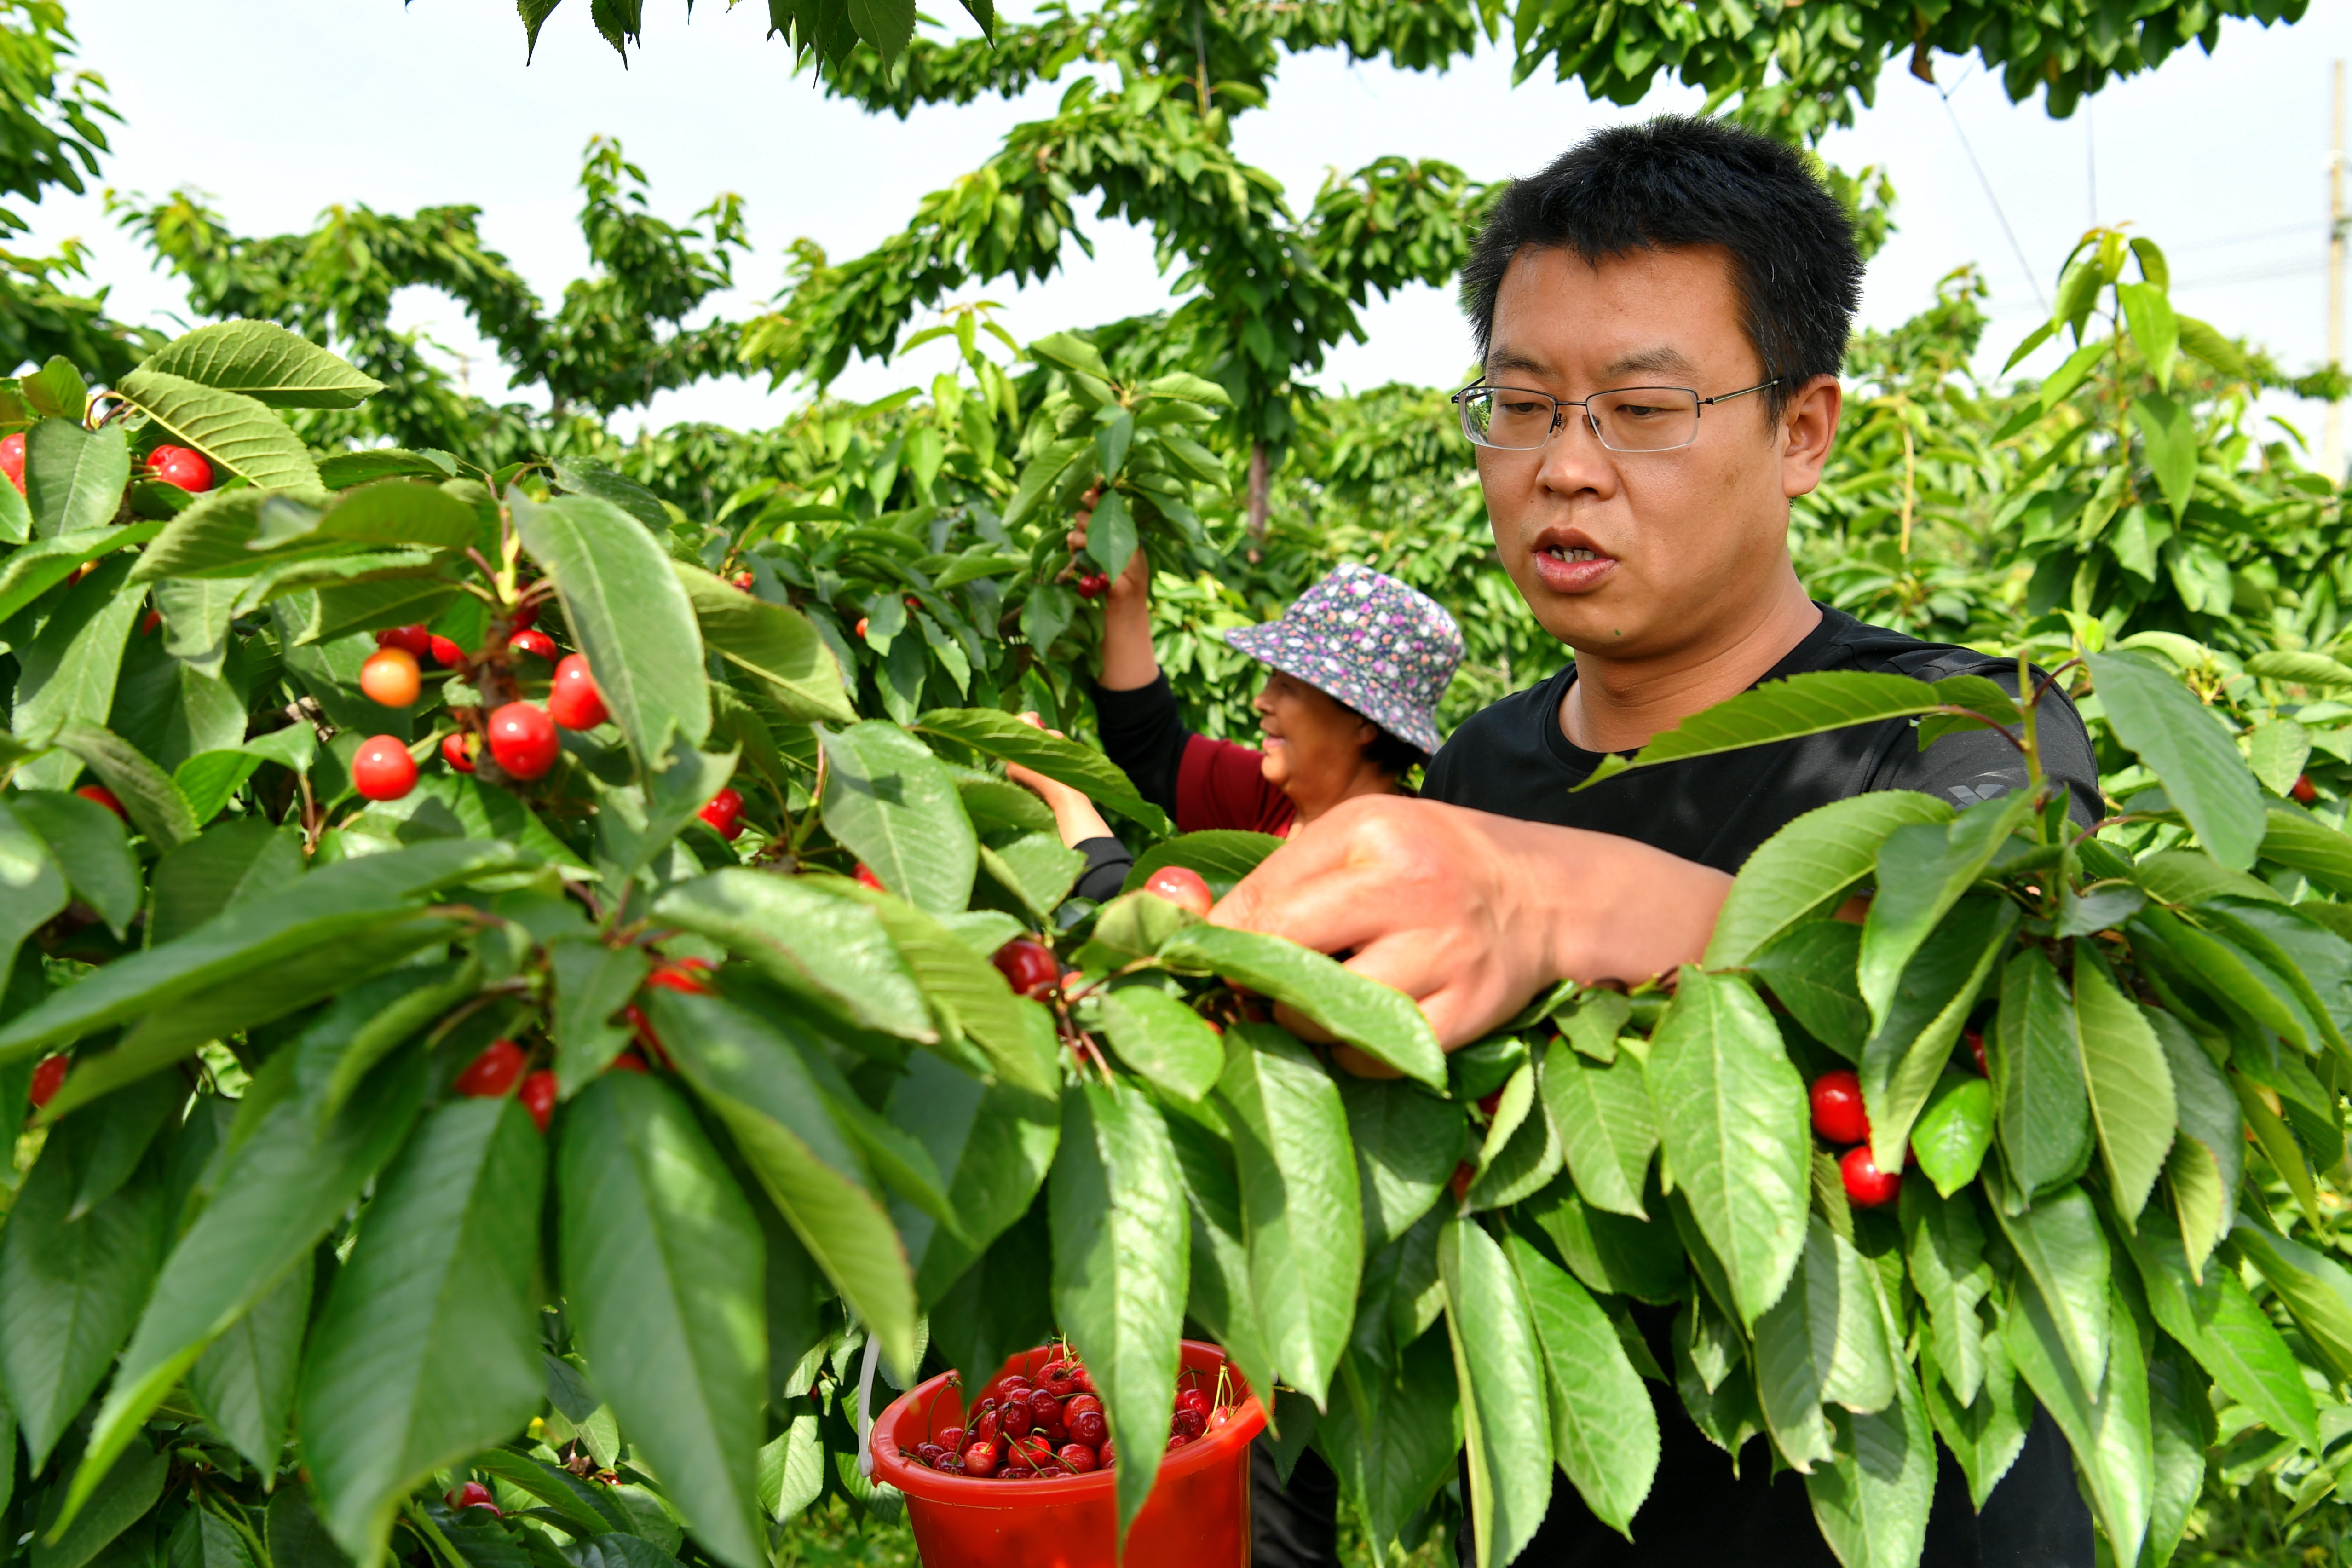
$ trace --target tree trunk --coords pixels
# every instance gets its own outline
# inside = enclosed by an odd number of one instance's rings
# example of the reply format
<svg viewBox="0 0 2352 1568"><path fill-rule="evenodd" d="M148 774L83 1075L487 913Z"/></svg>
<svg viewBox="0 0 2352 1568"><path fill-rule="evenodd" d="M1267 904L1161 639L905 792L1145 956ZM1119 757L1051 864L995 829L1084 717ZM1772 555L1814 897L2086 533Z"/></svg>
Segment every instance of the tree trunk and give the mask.
<svg viewBox="0 0 2352 1568"><path fill-rule="evenodd" d="M1265 441L1259 440L1253 443L1248 472L1247 528L1253 540L1264 541L1268 525L1270 480L1270 465L1268 448Z"/></svg>

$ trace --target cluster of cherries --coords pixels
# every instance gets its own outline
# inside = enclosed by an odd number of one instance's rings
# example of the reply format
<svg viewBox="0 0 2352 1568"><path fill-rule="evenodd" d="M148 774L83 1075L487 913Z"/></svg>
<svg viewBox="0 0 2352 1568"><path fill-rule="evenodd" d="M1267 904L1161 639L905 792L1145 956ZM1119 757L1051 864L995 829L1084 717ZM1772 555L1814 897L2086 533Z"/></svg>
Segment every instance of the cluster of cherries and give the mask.
<svg viewBox="0 0 2352 1568"><path fill-rule="evenodd" d="M1841 1068L1821 1075L1810 1088L1811 1127L1824 1141L1845 1151L1840 1158L1841 1180L1851 1204L1864 1207L1882 1207L1897 1200L1902 1173L1880 1171L1869 1148L1870 1125L1857 1073ZM1964 1037L1978 1073L1989 1077L1980 1032L1971 1029ZM1916 1157L1906 1155L1906 1164Z"/></svg>
<svg viewBox="0 0 2352 1568"><path fill-rule="evenodd" d="M547 1130L557 1100L558 1088L555 1073L546 1068L529 1070L530 1052L515 1041L503 1037L492 1040L453 1080L452 1091L462 1098L501 1099L514 1092L541 1133ZM667 1068L669 1058L641 1006L633 1001L621 1010L643 1052L625 1049L606 1067L607 1071L649 1072L648 1055ZM705 979L713 966L698 958L680 958L657 963L646 979L644 986L698 994L708 993Z"/></svg>
<svg viewBox="0 0 2352 1568"><path fill-rule="evenodd" d="M526 605L516 616L521 624L509 637L509 650L553 663L552 685L544 706L520 700L504 703L487 715L479 738L464 731L452 731L440 744L444 761L458 772L474 773L482 743L506 774L522 783L538 779L551 771L562 751L557 729L587 730L604 722L609 715L584 656L562 654L551 637L529 626L533 606ZM464 656L456 644L418 624L383 629L376 634L378 649L362 663L359 686L372 700L386 708L405 709L416 701L421 691L423 659L450 670L463 667ZM354 788L367 800L390 801L404 797L415 785L419 769L405 742L393 735L379 735L363 742L352 765Z"/></svg>
<svg viewBox="0 0 2352 1568"><path fill-rule="evenodd" d="M1007 1373L969 1411L969 1426L946 1427L934 1440L915 1444L911 1456L932 1469L982 1479L1050 1479L1113 1468L1117 1456L1099 1398L1084 1366L1066 1353L1038 1369L1034 1382L1021 1373ZM1166 1447L1171 1452L1231 1422L1238 1413L1233 1406L1216 1404L1198 1386L1186 1386L1176 1393Z"/></svg>
<svg viewBox="0 0 2352 1568"><path fill-rule="evenodd" d="M155 447L146 460L150 478L194 494L209 490L215 482L211 465L202 454L191 448L172 445ZM26 491L26 435L20 431L0 438L0 473L22 494Z"/></svg>

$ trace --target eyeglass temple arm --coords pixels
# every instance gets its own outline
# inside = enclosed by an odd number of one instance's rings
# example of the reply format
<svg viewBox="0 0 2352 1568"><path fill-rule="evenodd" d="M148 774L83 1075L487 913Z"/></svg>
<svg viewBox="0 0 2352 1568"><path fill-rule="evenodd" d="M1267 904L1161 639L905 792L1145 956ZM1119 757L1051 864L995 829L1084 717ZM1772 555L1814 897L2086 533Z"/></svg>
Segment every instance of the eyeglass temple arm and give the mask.
<svg viewBox="0 0 2352 1568"><path fill-rule="evenodd" d="M1697 400L1700 406L1712 405L1741 397L1768 389L1777 384L1781 378L1775 377L1748 388Z"/></svg>

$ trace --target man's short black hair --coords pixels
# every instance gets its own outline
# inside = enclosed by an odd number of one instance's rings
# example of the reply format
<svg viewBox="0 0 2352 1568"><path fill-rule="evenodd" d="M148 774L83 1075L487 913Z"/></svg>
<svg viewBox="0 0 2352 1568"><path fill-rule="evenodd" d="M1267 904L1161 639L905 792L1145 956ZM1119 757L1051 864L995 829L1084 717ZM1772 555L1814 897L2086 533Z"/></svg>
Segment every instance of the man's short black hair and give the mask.
<svg viewBox="0 0 2352 1568"><path fill-rule="evenodd" d="M1780 378L1767 399L1776 416L1806 379L1841 370L1853 314L1858 307L1864 267L1848 215L1794 149L1721 121L1667 115L1593 132L1538 175L1512 182L1493 207L1463 269L1461 289L1482 359L1490 348L1497 294L1509 261L1524 247L1565 248L1590 263L1642 250L1718 246L1729 254L1746 331L1768 376Z"/></svg>
<svg viewBox="0 0 2352 1568"><path fill-rule="evenodd" d="M1429 761L1428 754L1382 727L1379 728L1373 739L1364 745L1361 754L1364 760L1392 778L1402 778Z"/></svg>

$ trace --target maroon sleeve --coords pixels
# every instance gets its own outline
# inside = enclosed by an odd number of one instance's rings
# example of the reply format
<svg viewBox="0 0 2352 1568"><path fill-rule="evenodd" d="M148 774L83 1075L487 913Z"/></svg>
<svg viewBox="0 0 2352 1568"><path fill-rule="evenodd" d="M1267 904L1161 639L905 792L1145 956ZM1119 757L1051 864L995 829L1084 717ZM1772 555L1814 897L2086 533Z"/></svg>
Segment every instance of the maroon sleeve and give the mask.
<svg viewBox="0 0 2352 1568"><path fill-rule="evenodd" d="M1286 795L1262 776L1263 753L1237 743L1192 734L1188 737L1177 776L1175 823L1181 833L1211 829L1241 829L1283 836L1296 816L1296 808Z"/></svg>

